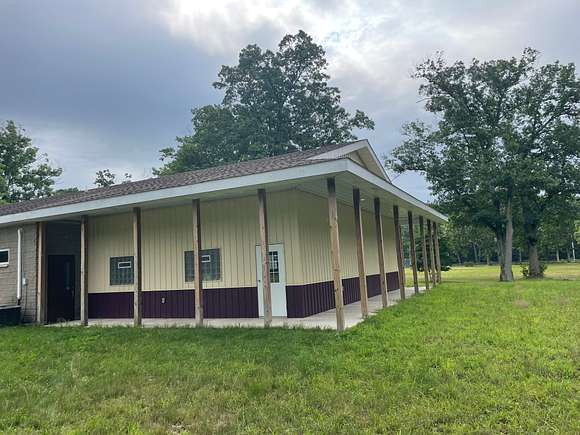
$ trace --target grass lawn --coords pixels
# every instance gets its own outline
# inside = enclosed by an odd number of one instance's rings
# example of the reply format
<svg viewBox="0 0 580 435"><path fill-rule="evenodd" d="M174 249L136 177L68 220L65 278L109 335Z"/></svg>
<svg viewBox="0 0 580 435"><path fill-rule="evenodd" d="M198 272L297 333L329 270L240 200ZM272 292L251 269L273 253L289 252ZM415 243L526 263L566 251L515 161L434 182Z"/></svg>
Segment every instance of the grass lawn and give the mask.
<svg viewBox="0 0 580 435"><path fill-rule="evenodd" d="M58 328L16 327L0 329L0 432L146 433L273 432L359 433L364 432L553 432L580 433L580 264L549 266L547 280L497 283L497 267L456 268L444 274L445 283L430 293L409 299L342 334L328 331L273 329L269 330L233 329L227 330L99 328Z"/></svg>

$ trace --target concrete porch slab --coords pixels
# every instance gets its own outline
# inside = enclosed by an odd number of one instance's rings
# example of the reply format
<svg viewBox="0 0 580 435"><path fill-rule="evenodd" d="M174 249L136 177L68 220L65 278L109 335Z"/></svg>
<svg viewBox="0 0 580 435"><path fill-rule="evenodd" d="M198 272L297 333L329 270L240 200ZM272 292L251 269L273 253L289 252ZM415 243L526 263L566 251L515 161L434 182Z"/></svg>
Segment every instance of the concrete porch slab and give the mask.
<svg viewBox="0 0 580 435"><path fill-rule="evenodd" d="M327 311L303 318L274 317L272 321L272 327L316 329L323 329L336 330L336 315L335 308ZM261 328L265 326L262 318L221 318L217 319L205 319L204 327L221 328L234 327ZM180 319L143 318L143 327L196 327L194 318ZM363 321L360 310L360 303L356 302L344 306L345 328L351 328ZM89 326L111 327L118 326L132 326L134 319L89 319ZM372 316L382 309L381 296L370 297L368 302L369 314ZM388 291L389 307L397 304L400 300L400 290ZM74 321L48 325L53 327L80 326L80 321ZM405 292L407 299L415 295L414 288L408 287ZM420 294L426 290L422 286Z"/></svg>

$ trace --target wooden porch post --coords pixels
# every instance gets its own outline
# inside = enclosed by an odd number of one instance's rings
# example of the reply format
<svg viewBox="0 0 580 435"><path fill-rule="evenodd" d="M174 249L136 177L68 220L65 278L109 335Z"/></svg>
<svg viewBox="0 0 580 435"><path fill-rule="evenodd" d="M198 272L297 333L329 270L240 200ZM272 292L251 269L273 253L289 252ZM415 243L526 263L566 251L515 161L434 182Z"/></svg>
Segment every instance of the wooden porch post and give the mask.
<svg viewBox="0 0 580 435"><path fill-rule="evenodd" d="M84 215L81 216L80 235L80 318L81 326L88 326L88 216Z"/></svg>
<svg viewBox="0 0 580 435"><path fill-rule="evenodd" d="M329 221L330 231L332 264L334 291L336 309L337 327L337 331L343 331L345 326L343 307L343 294L341 276L340 251L339 237L338 218L335 178L327 178L328 199Z"/></svg>
<svg viewBox="0 0 580 435"><path fill-rule="evenodd" d="M46 285L47 281L46 270L47 261L46 256L46 222L37 222L37 323L44 324L47 322L47 292Z"/></svg>
<svg viewBox="0 0 580 435"><path fill-rule="evenodd" d="M399 208L397 205L393 205L393 215L395 230L395 242L396 246L397 260L399 280L400 298L405 300L405 274L403 260L403 248L399 218Z"/></svg>
<svg viewBox="0 0 580 435"><path fill-rule="evenodd" d="M413 215L411 211L408 211L409 240L410 248L410 253L412 269L413 277L414 288L415 294L419 294L419 289L417 269L417 261L415 247L414 228L413 219Z"/></svg>
<svg viewBox="0 0 580 435"><path fill-rule="evenodd" d="M201 224L200 201L199 199L192 199L192 206L193 230L193 251L194 273L195 301L195 313L197 326L203 326L204 321L203 288L201 264Z"/></svg>
<svg viewBox="0 0 580 435"><path fill-rule="evenodd" d="M427 227L429 243L429 251L431 263L431 280L433 287L433 289L436 285L436 269L435 262L434 247L432 229L432 224L430 220L428 218L427 223Z"/></svg>
<svg viewBox="0 0 580 435"><path fill-rule="evenodd" d="M272 322L272 305L271 296L270 275L269 252L268 233L267 212L266 189L258 189L258 206L260 230L261 251L262 267L262 284L263 296L264 318L264 323L265 327L269 327Z"/></svg>
<svg viewBox="0 0 580 435"><path fill-rule="evenodd" d="M437 276L437 283L441 283L442 278L441 277L441 271L440 252L439 248L438 227L439 227L434 221L433 224L434 239L435 255L436 264Z"/></svg>
<svg viewBox="0 0 580 435"><path fill-rule="evenodd" d="M381 207L380 202L380 198L376 197L374 200L374 208L376 232L378 255L379 269L381 292L382 304L385 309L388 305L388 294L387 290L385 266L384 257L384 245L382 225Z"/></svg>
<svg viewBox="0 0 580 435"><path fill-rule="evenodd" d="M132 212L134 256L133 268L134 274L134 326L138 327L142 325L142 260L141 237L141 209L138 207L134 207Z"/></svg>
<svg viewBox="0 0 580 435"><path fill-rule="evenodd" d="M353 188L353 201L355 225L355 231L357 251L360 297L362 318L368 317L368 293L367 289L365 265L364 246L364 241L361 210L360 199L360 190L357 188Z"/></svg>
<svg viewBox="0 0 580 435"><path fill-rule="evenodd" d="M429 280L429 275L428 271L429 267L428 265L429 263L427 255L427 250L425 233L424 226L424 220L423 216L419 216L419 220L420 234L422 245L422 261L424 272L424 278L426 291L428 291L430 287Z"/></svg>

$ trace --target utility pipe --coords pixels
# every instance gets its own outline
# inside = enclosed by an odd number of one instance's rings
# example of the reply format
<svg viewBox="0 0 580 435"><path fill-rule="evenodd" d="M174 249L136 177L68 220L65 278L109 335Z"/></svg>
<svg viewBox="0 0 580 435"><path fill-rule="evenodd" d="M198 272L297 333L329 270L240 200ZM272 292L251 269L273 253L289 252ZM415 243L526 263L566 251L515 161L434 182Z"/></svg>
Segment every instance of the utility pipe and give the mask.
<svg viewBox="0 0 580 435"><path fill-rule="evenodd" d="M17 297L17 302L19 306L22 298L22 228L18 228L17 231L17 285L16 289Z"/></svg>

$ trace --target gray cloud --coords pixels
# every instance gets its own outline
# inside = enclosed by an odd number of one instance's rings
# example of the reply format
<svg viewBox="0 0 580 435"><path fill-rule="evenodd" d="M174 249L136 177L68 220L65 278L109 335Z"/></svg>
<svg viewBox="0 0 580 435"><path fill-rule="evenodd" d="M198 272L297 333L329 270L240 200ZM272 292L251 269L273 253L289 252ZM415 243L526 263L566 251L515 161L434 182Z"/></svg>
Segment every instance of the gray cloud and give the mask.
<svg viewBox="0 0 580 435"><path fill-rule="evenodd" d="M234 62L240 48L252 42L273 48L284 34L304 29L326 48L334 83L342 89L346 107L363 109L375 119L378 129L366 134L379 152L384 154L399 143L401 123L424 115L416 90L418 84L409 77L414 64L442 49L450 60L518 56L526 45L541 49L544 61L579 62L580 31L575 21L580 14L580 4L574 1L426 1L335 1L331 2L258 0L251 2L220 0L209 2L184 0L140 1L56 2L5 0L0 5L0 119L14 119L25 127L41 150L65 170L59 185L89 186L97 169L108 167L120 173L131 171L136 179L150 175L150 168L158 164L158 149L172 143L175 136L189 132L190 108L219 101L221 95L210 87L221 64ZM422 199L430 198L424 180L414 173L397 178L396 183Z"/></svg>

